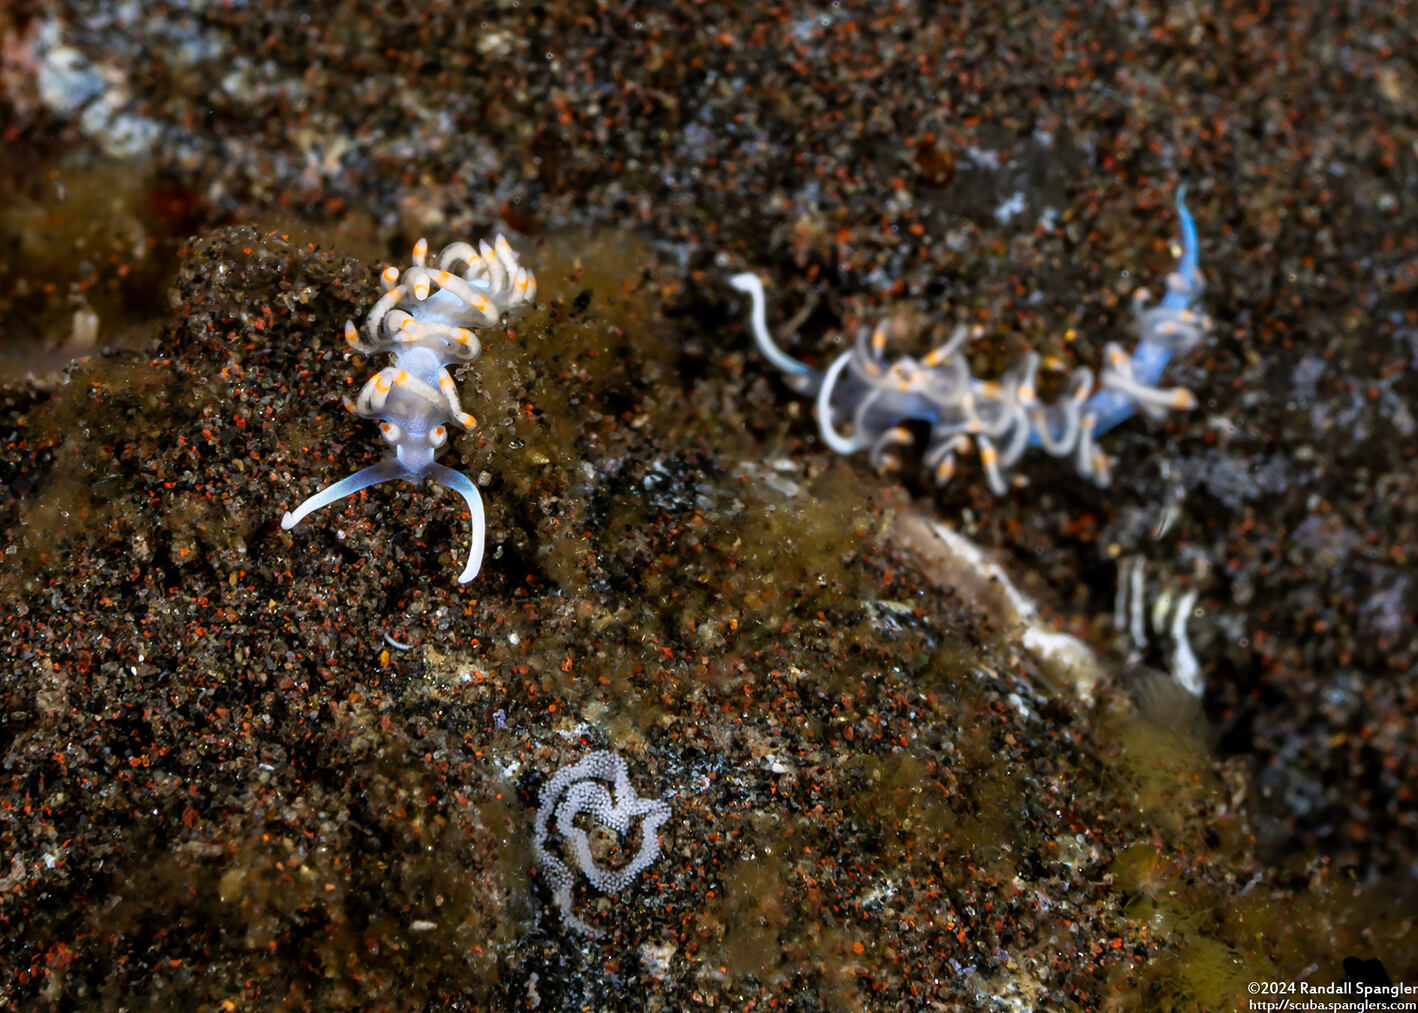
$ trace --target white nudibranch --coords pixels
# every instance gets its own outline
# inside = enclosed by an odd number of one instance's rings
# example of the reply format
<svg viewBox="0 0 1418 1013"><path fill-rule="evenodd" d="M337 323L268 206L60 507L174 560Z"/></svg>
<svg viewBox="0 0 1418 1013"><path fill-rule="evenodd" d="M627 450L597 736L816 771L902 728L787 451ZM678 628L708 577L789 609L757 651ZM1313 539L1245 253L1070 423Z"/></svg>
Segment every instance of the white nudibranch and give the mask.
<svg viewBox="0 0 1418 1013"><path fill-rule="evenodd" d="M854 345L821 371L793 358L774 342L767 328L764 287L755 273L740 273L727 280L750 298L750 327L760 352L784 374L791 389L815 398L820 436L829 449L845 455L866 449L871 466L881 467L925 430L924 464L941 486L955 474L957 456L976 448L992 492L1003 496L1010 487L1008 471L1031 446L1059 458L1073 458L1077 472L1101 486L1109 485L1111 460L1099 447L1095 438L1140 411L1152 418L1196 406L1196 396L1187 388L1157 386L1172 356L1189 354L1212 329L1212 320L1196 307L1203 289L1197 232L1180 187L1175 201L1181 229L1176 268L1166 279L1166 294L1157 306L1148 306L1150 294L1141 288L1134 294L1138 340L1131 354L1115 342L1105 345L1106 364L1097 377L1086 366L1074 369L1055 401L1044 403L1036 387L1041 358L1033 351L995 381L973 377L963 349L982 329L958 325L945 343L920 360L904 357L889 363L885 357L886 329L860 332Z"/></svg>
<svg viewBox="0 0 1418 1013"><path fill-rule="evenodd" d="M466 475L434 462L435 454L447 442L449 422L471 430L476 420L462 409L448 366L474 361L482 346L471 328L495 325L506 310L535 299L536 282L532 272L519 265L517 255L501 234L492 245L457 242L444 248L431 268L427 263L427 243L421 238L413 249L412 264L403 274L391 265L380 276L385 294L372 306L361 331L347 320L344 335L353 350L368 355L388 351L394 362L369 379L356 399L343 398L349 411L380 423L381 435L395 449L395 455L320 490L282 518L282 529L289 530L314 511L375 484L398 479L417 482L426 477L460 494L470 509L472 542L467 564L457 580L462 583L472 580L480 569L485 539L483 507L478 489Z"/></svg>

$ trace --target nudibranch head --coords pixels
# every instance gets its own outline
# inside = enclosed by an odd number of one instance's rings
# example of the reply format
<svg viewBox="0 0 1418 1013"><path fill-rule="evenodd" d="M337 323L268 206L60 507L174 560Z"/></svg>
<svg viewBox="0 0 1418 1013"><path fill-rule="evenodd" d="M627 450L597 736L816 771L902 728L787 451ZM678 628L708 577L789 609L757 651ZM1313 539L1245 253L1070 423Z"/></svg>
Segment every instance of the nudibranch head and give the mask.
<svg viewBox="0 0 1418 1013"><path fill-rule="evenodd" d="M459 583L470 581L480 570L485 538L483 507L478 489L465 475L436 463L435 455L447 443L449 422L469 430L476 424L473 416L463 411L448 366L470 362L480 354L481 344L471 328L494 325L510 308L534 300L537 286L533 274L521 266L508 241L500 234L493 244L458 242L443 248L432 268L427 263L427 243L421 238L413 249L412 264L402 272L391 265L380 274L384 293L371 308L362 329L347 321L343 333L351 348L364 354L389 353L394 361L368 380L355 400L345 399L346 407L362 417L379 421L381 433L396 455L322 489L283 517L282 528L288 531L312 512L372 485L397 479L416 482L427 478L460 494L470 510L473 544Z"/></svg>

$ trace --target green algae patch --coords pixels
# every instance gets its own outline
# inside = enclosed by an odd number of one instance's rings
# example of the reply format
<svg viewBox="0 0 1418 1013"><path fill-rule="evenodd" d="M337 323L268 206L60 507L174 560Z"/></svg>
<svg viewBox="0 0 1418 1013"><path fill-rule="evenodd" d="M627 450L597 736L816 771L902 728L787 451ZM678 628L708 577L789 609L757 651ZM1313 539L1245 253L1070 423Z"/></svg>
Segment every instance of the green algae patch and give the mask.
<svg viewBox="0 0 1418 1013"><path fill-rule="evenodd" d="M1163 675L1138 670L1128 672L1130 697L1110 702L1099 727L1114 790L1133 801L1147 834L1119 850L1107 868L1114 885L1126 899L1123 914L1149 941L1153 953L1134 973L1140 989L1159 1010L1245 1008L1250 982L1272 980L1343 981L1346 948L1335 940L1365 937L1383 953L1407 952L1409 930L1395 915L1412 884L1347 884L1322 860L1276 865L1256 849L1255 838L1238 803L1247 781L1234 762L1220 765L1207 746L1205 725L1195 700L1180 695Z"/></svg>
<svg viewBox="0 0 1418 1013"><path fill-rule="evenodd" d="M510 552L529 568L567 590L580 586L596 568L587 527L595 523L587 511L601 473L617 470L630 447L656 434L665 411L673 415L672 349L654 333L654 291L648 285L650 253L637 238L614 232L552 238L523 256L538 274L539 305L515 313L501 326L480 331L483 353L458 376L465 406L479 422L475 430L454 439L456 451L486 493L493 559Z"/></svg>
<svg viewBox="0 0 1418 1013"><path fill-rule="evenodd" d="M1133 800L1141 816L1152 826L1152 839L1138 841L1119 851L1108 868L1116 886L1130 899L1123 913L1152 940L1157 951L1138 973L1142 981L1154 984L1161 1009L1211 1009L1245 1001L1245 982L1283 976L1264 945L1237 947L1237 927L1247 918L1238 912L1247 902L1232 895L1236 884L1215 881L1214 857L1203 822L1214 818L1220 799L1219 786L1193 702L1175 694L1164 675L1137 670L1128 674L1136 686L1131 700L1117 702L1104 714L1103 735L1114 746L1109 753L1117 789Z"/></svg>
<svg viewBox="0 0 1418 1013"><path fill-rule="evenodd" d="M1120 673L1118 689L1099 712L1099 732L1116 777L1150 819L1167 821L1166 830L1179 833L1193 830L1188 823L1174 819L1175 814L1214 804L1219 785L1217 769L1207 741L1208 729L1198 700L1164 673L1135 666Z"/></svg>
<svg viewBox="0 0 1418 1013"><path fill-rule="evenodd" d="M787 497L776 495L762 484L767 476L762 472L745 476L759 488L744 489L745 506L731 518L722 536L735 564L724 582L725 591L750 611L767 612L763 620L771 624L788 601L803 611L832 606L845 597L856 597L862 581L853 571L865 552L879 545L882 525L877 504L862 495L861 481L848 467L837 465L803 486L800 492Z"/></svg>
<svg viewBox="0 0 1418 1013"><path fill-rule="evenodd" d="M785 903L785 868L782 856L769 847L763 853L735 862L721 876L722 896L698 919L698 931L702 937L715 939L711 958L719 962L719 971L733 978L751 975L766 983L781 981L786 957L782 938L793 922L793 913Z"/></svg>
<svg viewBox="0 0 1418 1013"><path fill-rule="evenodd" d="M160 842L118 871L113 897L93 914L83 933L108 940L109 959L122 960L148 946L163 945L170 957L145 984L151 996L190 1004L188 1008L216 1008L257 988L293 1008L423 1008L453 994L485 998L495 989L507 947L525 931L530 908L525 873L526 849L507 846L518 824L514 810L497 796L510 792L493 778L466 781L462 789L485 788L484 799L457 798L440 785L437 773L396 734L350 750L344 775L358 790L351 795L316 782L300 785L278 778L247 787L230 801L246 804L228 814L231 822L209 822L190 807L183 817L197 837L172 850ZM116 1002L101 982L88 986L77 969L68 985L81 995L88 987ZM316 841L296 828L311 817L324 829ZM306 967L314 973L287 979L282 966ZM212 967L207 955L213 946L226 955L219 968ZM129 992L125 1000L141 1002L142 992ZM361 716L357 707L344 720Z"/></svg>
<svg viewBox="0 0 1418 1013"><path fill-rule="evenodd" d="M1247 982L1259 980L1274 980L1275 968L1251 963L1249 959L1230 946L1213 937L1198 933L1190 936L1175 963L1175 980L1203 1008L1225 1008L1227 1003L1243 1003Z"/></svg>
<svg viewBox="0 0 1418 1013"><path fill-rule="evenodd" d="M133 352L114 352L84 361L72 368L70 382L30 412L28 421L34 442L53 447L53 460L36 495L21 504L18 514L19 552L15 567L6 567L6 582L13 590L31 569L46 570L75 545L89 541L131 547L140 562L150 561L149 546L168 541L157 533L164 525L188 535L200 527L211 541L230 544L230 537L204 503L173 515L155 514L131 478L136 471L174 480L184 472L183 447L171 437L189 426L216 397L213 388L186 385L167 364Z"/></svg>
<svg viewBox="0 0 1418 1013"><path fill-rule="evenodd" d="M800 883L822 872L811 842L822 838L803 825L774 827L799 845L796 849L783 843L769 844L728 866L720 876L718 888L695 920L693 945L700 985L732 1001L750 984L784 991L790 983L810 981L818 1007L836 1013L852 1013L866 1008L860 976L866 969L867 934L848 925L839 924L833 913L825 909L819 894L810 890L804 898Z"/></svg>
<svg viewBox="0 0 1418 1013"><path fill-rule="evenodd" d="M1134 993L1148 996L1153 1010L1197 1010L1245 1008L1251 982L1301 980L1322 983L1345 980L1344 957L1356 953L1386 954L1391 968L1405 966L1393 956L1408 952L1413 927L1405 915L1413 903L1413 884L1394 881L1360 885L1348 882L1322 859L1290 867L1270 867L1253 859L1241 864L1205 847L1203 831L1182 840L1139 842L1123 850L1108 868L1116 888L1132 898L1123 909L1126 917L1149 940L1152 951L1147 961L1133 971Z"/></svg>
<svg viewBox="0 0 1418 1013"><path fill-rule="evenodd" d="M950 789L940 782L940 770L915 755L903 753L884 756L859 754L844 762L842 773L859 786L847 799L847 811L863 828L870 828L874 846L890 861L899 861L926 847L956 861L986 840L992 848L1003 842L1007 828L998 824L988 828L968 826L972 821L969 800L956 800L967 812L958 816L951 808Z"/></svg>

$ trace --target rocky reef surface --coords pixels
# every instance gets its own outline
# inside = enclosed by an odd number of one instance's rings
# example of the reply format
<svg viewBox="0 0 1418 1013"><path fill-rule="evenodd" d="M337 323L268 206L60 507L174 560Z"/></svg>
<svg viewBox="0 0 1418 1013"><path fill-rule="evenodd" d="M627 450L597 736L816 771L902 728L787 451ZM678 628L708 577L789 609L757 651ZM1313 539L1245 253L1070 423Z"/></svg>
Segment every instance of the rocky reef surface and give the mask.
<svg viewBox="0 0 1418 1013"><path fill-rule="evenodd" d="M5 1002L35 1009L1231 1009L1255 980L1344 980L1344 957L1380 958L1394 981L1414 978L1412 904L1417 863L1413 407L1418 366L1418 83L1412 8L1000 5L947 16L926 5L438 5L400 7L24 4L0 17L4 208L0 624L11 657L0 670L0 938ZM1200 395L1192 415L1110 433L1115 484L1102 492L1048 460L1024 466L1029 484L997 499L968 467L943 492L826 452L808 412L748 342L728 273L761 271L793 355L829 362L864 323L899 318L904 352L956 320L982 324L977 373L1036 348L1066 369L1129 337L1131 291L1168 269L1175 185L1187 182L1217 332L1167 375ZM434 244L509 228L540 283L538 302L483 334L484 354L457 377L478 428L450 448L488 504L488 556L475 583L456 585L467 536L462 505L433 486L383 485L283 533L279 515L320 485L382 456L374 428L339 408L371 371L339 338L378 294L377 272L424 234ZM614 896L580 884L572 899L599 939L566 929L531 844L535 807L554 772L597 749L622 755L639 795L669 802L658 859ZM1207 689L1198 703L1157 672L1166 654L1110 654L1120 564L1140 556L1154 585L1198 593L1190 631ZM1098 661L1087 677L1061 677L1026 648L983 586L948 568L926 538L934 518L966 534ZM594 857L612 866L631 860L636 838L585 825Z"/></svg>

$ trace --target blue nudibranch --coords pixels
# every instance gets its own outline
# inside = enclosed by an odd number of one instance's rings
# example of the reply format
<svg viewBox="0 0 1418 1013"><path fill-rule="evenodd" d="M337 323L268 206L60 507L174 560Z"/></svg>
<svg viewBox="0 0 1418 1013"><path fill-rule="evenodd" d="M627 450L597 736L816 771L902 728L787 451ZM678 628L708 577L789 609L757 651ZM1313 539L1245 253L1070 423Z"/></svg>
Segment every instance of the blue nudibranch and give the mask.
<svg viewBox="0 0 1418 1013"><path fill-rule="evenodd" d="M1032 351L995 382L972 378L963 348L981 329L958 325L945 343L918 362L907 356L888 364L884 359L885 327L860 332L853 346L821 372L787 354L773 342L767 330L763 285L754 273L733 275L729 283L752 298L750 326L762 355L787 375L789 386L816 399L818 425L825 444L842 455L868 449L871 465L880 466L892 448L913 442L913 433L902 423L914 421L930 427L923 459L940 486L954 475L956 456L978 444L980 458L992 489L999 496L1008 490L1005 473L1031 445L1057 457L1073 456L1079 474L1107 486L1111 464L1094 439L1140 410L1152 417L1195 406L1195 396L1185 388L1160 389L1157 384L1171 356L1189 353L1212 327L1211 319L1194 308L1203 289L1195 224L1185 204L1185 187L1178 189L1176 204L1182 230L1176 270L1166 278L1166 296L1154 307L1147 306L1149 293L1140 288L1134 298L1139 340L1131 355L1115 342L1105 345L1106 364L1096 380L1086 366L1073 370L1063 394L1049 405L1038 399L1035 384L1040 356ZM850 421L850 435L843 435L838 426Z"/></svg>
<svg viewBox="0 0 1418 1013"><path fill-rule="evenodd" d="M426 477L462 495L471 513L472 545L460 583L472 580L480 569L485 540L483 507L478 489L466 475L434 462L436 453L446 442L448 421L471 430L476 420L461 409L455 384L446 367L473 361L482 348L470 327L495 325L504 312L535 297L536 281L501 234L493 244L458 242L443 248L433 268L426 265L427 243L421 238L413 249L413 263L401 277L399 270L388 266L381 278L385 294L371 307L361 334L349 320L345 324L345 338L353 349L364 354L391 352L394 362L369 379L356 400L343 399L347 409L367 419L378 419L384 439L395 448L395 455L318 491L282 519L282 529L289 530L314 511L365 488L396 479L417 482Z"/></svg>

